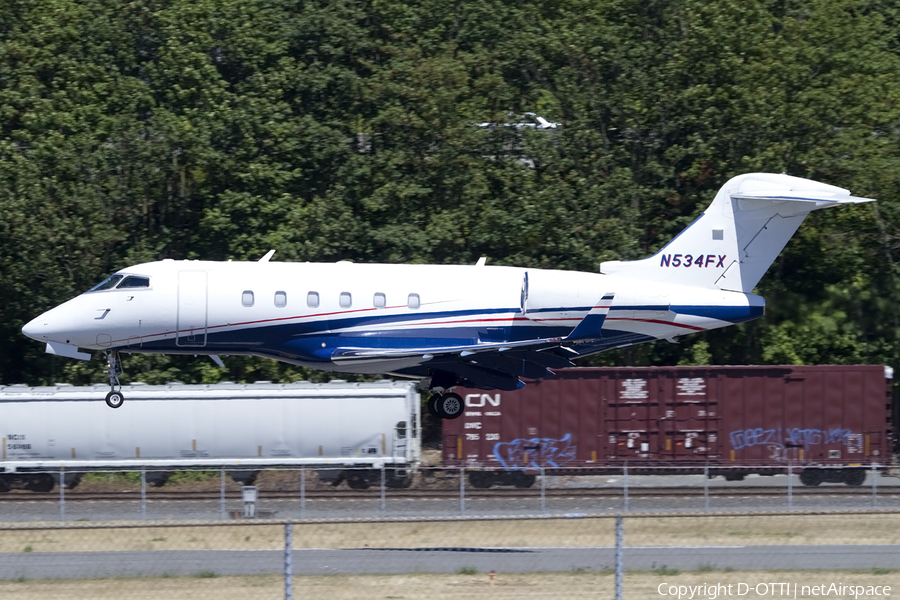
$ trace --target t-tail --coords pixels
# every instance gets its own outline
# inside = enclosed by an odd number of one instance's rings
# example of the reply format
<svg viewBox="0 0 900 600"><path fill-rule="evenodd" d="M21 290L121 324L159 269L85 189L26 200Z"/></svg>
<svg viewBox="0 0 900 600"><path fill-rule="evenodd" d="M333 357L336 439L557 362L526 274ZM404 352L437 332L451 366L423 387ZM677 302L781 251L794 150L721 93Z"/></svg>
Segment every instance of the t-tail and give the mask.
<svg viewBox="0 0 900 600"><path fill-rule="evenodd" d="M600 268L601 273L687 286L750 293L809 213L814 210L846 204L869 202L873 199L852 196L848 190L814 181L782 174L750 173L731 178L720 190L706 211L655 255L641 260L603 262Z"/></svg>

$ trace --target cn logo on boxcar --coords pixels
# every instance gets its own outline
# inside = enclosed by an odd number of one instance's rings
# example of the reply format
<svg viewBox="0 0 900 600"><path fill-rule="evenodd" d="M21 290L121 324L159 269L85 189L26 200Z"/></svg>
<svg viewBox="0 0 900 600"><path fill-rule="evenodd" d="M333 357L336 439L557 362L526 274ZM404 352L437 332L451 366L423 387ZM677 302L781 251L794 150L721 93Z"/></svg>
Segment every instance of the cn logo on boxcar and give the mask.
<svg viewBox="0 0 900 600"><path fill-rule="evenodd" d="M475 408L483 407L489 405L499 407L501 399L501 394L496 394L493 396L489 394L484 394L474 393L465 395L465 406Z"/></svg>

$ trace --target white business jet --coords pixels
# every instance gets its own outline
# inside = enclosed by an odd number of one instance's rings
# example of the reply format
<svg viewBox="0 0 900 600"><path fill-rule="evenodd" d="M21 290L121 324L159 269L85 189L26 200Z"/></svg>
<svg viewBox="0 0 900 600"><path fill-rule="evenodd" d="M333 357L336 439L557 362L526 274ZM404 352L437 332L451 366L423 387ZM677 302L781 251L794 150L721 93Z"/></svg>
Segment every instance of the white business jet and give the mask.
<svg viewBox="0 0 900 600"><path fill-rule="evenodd" d="M125 267L86 292L42 314L23 327L23 334L46 343L47 353L87 360L91 355L79 349L103 351L108 359L111 388L105 402L115 409L124 402L119 381L121 353L206 354L222 367L221 355L254 355L328 371L369 374L384 373L421 379L421 389L432 390L428 409L443 419L462 415L463 400L451 390L457 385L509 391L524 386L520 378L535 379L553 375L551 369L572 366L571 360L614 348L723 327L762 316L766 302L751 291L811 210L868 201L840 188L787 175L754 173L734 177L723 186L705 212L659 252L643 260L603 262L598 273L486 266L483 258L473 266L269 262L274 250L257 262L160 261Z"/></svg>

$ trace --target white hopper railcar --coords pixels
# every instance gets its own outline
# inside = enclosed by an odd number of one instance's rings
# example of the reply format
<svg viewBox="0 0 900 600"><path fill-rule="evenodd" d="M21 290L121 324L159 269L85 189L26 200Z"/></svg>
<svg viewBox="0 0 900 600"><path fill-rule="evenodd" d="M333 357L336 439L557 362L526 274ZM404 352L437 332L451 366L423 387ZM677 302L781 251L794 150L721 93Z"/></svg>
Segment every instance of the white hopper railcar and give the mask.
<svg viewBox="0 0 900 600"><path fill-rule="evenodd" d="M414 383L387 381L365 383L334 382L316 385L309 382L199 385L171 384L157 386L136 384L124 388L130 402L113 412L97 399L96 387L78 387L64 384L42 387L0 386L0 435L3 439L0 466L0 491L19 488L49 492L62 477L68 488L76 486L82 473L92 470L145 470L149 483L161 486L170 471L187 468L227 469L235 479L249 485L260 468L294 466L318 470L320 479L337 484L344 480L353 488L366 488L384 467L388 486L407 487L420 459L420 398Z"/></svg>

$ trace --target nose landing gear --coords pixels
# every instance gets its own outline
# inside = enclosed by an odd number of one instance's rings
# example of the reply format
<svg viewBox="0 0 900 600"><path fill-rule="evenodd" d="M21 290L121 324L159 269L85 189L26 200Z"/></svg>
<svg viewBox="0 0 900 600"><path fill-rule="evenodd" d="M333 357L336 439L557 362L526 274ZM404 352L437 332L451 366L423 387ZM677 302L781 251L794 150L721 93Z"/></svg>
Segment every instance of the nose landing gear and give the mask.
<svg viewBox="0 0 900 600"><path fill-rule="evenodd" d="M121 391L121 385L117 376L122 373L121 363L118 351L113 350L106 353L108 364L108 372L110 380L111 391L106 396L105 400L108 406L115 409L121 407L124 401L124 396Z"/></svg>

